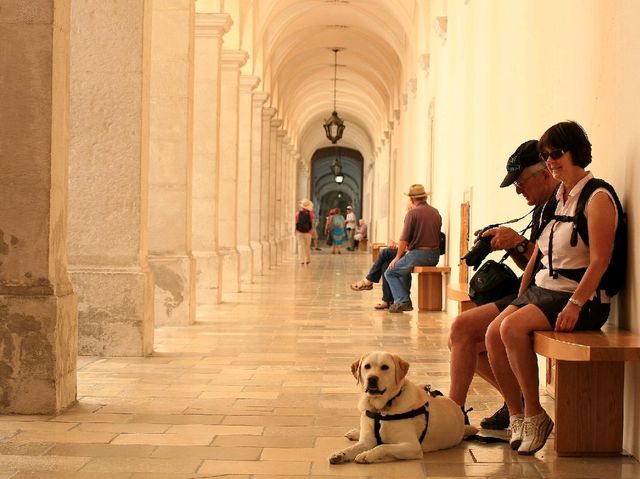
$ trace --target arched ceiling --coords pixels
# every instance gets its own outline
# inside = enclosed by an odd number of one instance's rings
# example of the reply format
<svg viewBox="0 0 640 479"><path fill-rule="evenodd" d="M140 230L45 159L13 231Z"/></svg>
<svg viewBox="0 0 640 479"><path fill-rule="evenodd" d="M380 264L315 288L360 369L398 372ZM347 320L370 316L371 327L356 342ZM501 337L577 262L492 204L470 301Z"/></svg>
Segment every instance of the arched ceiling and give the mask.
<svg viewBox="0 0 640 479"><path fill-rule="evenodd" d="M358 150L370 158L387 129L400 95L403 67L402 63L408 43L407 34L412 28L415 0L257 0L253 1L254 43L257 73L263 78L264 89L271 94L272 103L305 161L319 148L331 145L324 135L322 124L333 110L334 70L334 48L342 48L338 54L336 108L346 125L344 137L337 145Z"/></svg>

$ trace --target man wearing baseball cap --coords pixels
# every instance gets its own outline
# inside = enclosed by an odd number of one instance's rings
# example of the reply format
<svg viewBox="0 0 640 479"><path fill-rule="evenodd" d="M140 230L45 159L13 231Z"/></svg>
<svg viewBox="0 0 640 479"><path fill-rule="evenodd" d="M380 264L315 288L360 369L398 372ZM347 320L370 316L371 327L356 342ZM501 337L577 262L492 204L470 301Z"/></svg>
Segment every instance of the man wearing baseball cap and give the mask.
<svg viewBox="0 0 640 479"><path fill-rule="evenodd" d="M530 206L536 206L533 213L531 234L529 238L523 236L514 230L504 226L488 229L482 236L493 236L491 243L492 250L506 250L521 269L525 268L534 248L533 240L537 237L544 205L548 200L553 199L558 184L547 168L545 162L540 160L537 148L537 140L529 140L519 146L509 158L506 165L507 173L499 187L515 186L516 193L524 196ZM499 389L490 367L484 343L485 334L489 324L516 298L514 294L491 303L478 306L459 315L453 321L449 336L451 385L449 395L465 412L464 405L474 372L498 389ZM487 429L506 429L509 425L509 412L505 404L497 412L481 421L480 426Z"/></svg>

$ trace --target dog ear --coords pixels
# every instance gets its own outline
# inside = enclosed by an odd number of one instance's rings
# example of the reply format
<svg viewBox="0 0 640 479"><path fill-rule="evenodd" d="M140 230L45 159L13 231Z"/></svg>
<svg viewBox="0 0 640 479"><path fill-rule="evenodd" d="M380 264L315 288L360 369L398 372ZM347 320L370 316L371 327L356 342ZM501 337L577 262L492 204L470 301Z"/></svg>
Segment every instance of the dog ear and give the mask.
<svg viewBox="0 0 640 479"><path fill-rule="evenodd" d="M393 359L395 364L395 380L397 385L406 375L409 369L409 363L401 358L397 355L393 355Z"/></svg>
<svg viewBox="0 0 640 479"><path fill-rule="evenodd" d="M353 375L356 379L357 380L357 384L360 384L362 381L360 366L362 358L359 359L352 363L351 367L351 371Z"/></svg>

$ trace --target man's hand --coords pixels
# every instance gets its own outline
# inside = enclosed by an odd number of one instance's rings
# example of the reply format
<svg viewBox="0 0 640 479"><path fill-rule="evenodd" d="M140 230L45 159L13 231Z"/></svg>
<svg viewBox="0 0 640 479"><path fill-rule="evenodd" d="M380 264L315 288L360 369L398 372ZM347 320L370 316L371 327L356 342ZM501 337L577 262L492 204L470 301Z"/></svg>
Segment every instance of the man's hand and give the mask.
<svg viewBox="0 0 640 479"><path fill-rule="evenodd" d="M508 227L500 226L502 227L493 228L486 230L482 235L483 237L492 236L491 243L492 250L508 250L514 248L526 238L517 233L516 231Z"/></svg>
<svg viewBox="0 0 640 479"><path fill-rule="evenodd" d="M396 256L388 265L388 269L393 269L394 265L397 263L398 259Z"/></svg>

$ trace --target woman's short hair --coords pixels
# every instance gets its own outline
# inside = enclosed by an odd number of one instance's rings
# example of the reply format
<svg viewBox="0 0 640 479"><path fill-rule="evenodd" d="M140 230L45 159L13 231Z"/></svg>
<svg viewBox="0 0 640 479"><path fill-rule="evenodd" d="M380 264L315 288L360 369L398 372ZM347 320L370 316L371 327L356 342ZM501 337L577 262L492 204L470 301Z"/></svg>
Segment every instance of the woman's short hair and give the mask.
<svg viewBox="0 0 640 479"><path fill-rule="evenodd" d="M592 151L591 144L583 127L576 122L572 121L564 121L556 124L547 129L538 142L538 152L544 149L551 150L558 148L572 153L573 163L577 166L584 168L592 162Z"/></svg>

